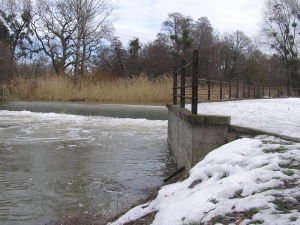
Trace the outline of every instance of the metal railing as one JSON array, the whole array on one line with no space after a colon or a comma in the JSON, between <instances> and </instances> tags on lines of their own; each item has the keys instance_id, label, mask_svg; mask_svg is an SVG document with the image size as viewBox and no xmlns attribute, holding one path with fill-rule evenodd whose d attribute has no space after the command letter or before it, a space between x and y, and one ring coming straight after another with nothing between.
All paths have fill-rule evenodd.
<instances>
[{"instance_id":1,"label":"metal railing","mask_svg":"<svg viewBox=\"0 0 300 225\"><path fill-rule=\"evenodd\" d=\"M291 88L279 86L275 87L254 85L248 85L238 80L234 82L230 81L203 79L198 79L199 69L199 59L198 50L193 50L193 59L187 63L183 60L180 68L175 67L173 77L173 104L178 106L178 97L180 100L180 106L184 108L187 100L189 100L191 104L191 110L192 114L197 114L198 110L198 103L202 101L219 101L239 99L271 98L292 97L300 97L300 88ZM187 77L187 68L191 69L191 73Z\"/></svg>"}]
</instances>

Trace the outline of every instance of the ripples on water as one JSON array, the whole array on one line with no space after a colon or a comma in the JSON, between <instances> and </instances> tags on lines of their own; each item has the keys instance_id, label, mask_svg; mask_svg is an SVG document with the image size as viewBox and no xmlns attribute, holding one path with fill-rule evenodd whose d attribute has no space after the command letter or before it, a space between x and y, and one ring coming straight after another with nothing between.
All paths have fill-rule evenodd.
<instances>
[{"instance_id":1,"label":"ripples on water","mask_svg":"<svg viewBox=\"0 0 300 225\"><path fill-rule=\"evenodd\" d=\"M44 224L65 215L78 215L82 213L101 212L113 216L121 210L149 194L149 189L161 185L163 179L175 169L167 142L167 121L152 121L140 119L123 119L100 117L91 117L49 113L41 113L0 111L0 224Z\"/></svg>"}]
</instances>

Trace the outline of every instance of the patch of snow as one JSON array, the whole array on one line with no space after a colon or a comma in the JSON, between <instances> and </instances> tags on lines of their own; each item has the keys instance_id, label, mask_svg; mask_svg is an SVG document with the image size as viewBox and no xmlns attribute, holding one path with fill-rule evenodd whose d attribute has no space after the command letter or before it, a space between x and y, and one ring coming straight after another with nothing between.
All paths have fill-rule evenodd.
<instances>
[{"instance_id":1,"label":"patch of snow","mask_svg":"<svg viewBox=\"0 0 300 225\"><path fill-rule=\"evenodd\" d=\"M253 128L270 132L286 135L291 137L300 138L300 98L287 98L283 99L262 99L219 102L199 103L198 106L198 114L221 115L231 116L231 124L236 125ZM187 105L186 108L190 110L191 105Z\"/></svg>"}]
</instances>

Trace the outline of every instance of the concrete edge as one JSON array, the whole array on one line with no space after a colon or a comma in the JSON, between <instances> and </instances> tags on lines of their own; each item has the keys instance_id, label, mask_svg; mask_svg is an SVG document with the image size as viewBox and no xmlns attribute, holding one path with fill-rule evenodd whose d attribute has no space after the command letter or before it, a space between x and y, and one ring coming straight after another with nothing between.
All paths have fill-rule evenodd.
<instances>
[{"instance_id":1,"label":"concrete edge","mask_svg":"<svg viewBox=\"0 0 300 225\"><path fill-rule=\"evenodd\" d=\"M57 113L78 115L89 116L101 116L119 118L132 118L137 119L160 120L168 120L168 109L164 106L131 105L113 104L90 103L84 102L54 102L32 101L5 101L0 103L0 110L20 111L24 110L33 112L50 113Z\"/></svg>"},{"instance_id":2,"label":"concrete edge","mask_svg":"<svg viewBox=\"0 0 300 225\"><path fill-rule=\"evenodd\" d=\"M192 114L191 111L181 107L177 105L174 105L167 102L166 107L173 112L179 117L186 122L192 124L201 124L220 125L230 125L231 119L231 117L229 116L210 115L198 114Z\"/></svg>"},{"instance_id":3,"label":"concrete edge","mask_svg":"<svg viewBox=\"0 0 300 225\"><path fill-rule=\"evenodd\" d=\"M229 132L233 132L238 134L241 135L245 135L254 136L263 135L274 136L284 140L296 142L300 142L300 138L285 136L287 135L276 134L278 133L270 132L266 131L252 128L235 125L230 125L230 129Z\"/></svg>"}]
</instances>

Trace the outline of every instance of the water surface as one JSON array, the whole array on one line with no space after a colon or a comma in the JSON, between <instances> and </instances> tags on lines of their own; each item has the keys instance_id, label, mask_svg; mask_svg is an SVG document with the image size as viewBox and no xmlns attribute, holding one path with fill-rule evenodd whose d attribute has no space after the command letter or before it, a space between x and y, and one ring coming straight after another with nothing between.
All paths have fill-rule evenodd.
<instances>
[{"instance_id":1,"label":"water surface","mask_svg":"<svg viewBox=\"0 0 300 225\"><path fill-rule=\"evenodd\" d=\"M167 142L167 121L151 121L143 119L122 119L93 116L82 116L48 113L35 113L24 111L20 112L0 111L0 224L10 225L17 224L43 224L66 215L78 215L84 213L104 213L109 216L113 216L139 199L149 194L149 189L159 186L164 178L176 169Z\"/></svg>"}]
</instances>

